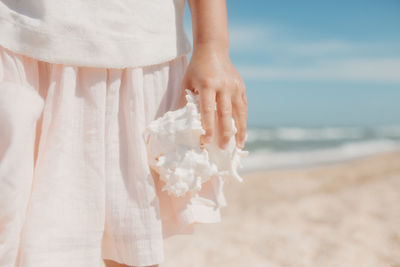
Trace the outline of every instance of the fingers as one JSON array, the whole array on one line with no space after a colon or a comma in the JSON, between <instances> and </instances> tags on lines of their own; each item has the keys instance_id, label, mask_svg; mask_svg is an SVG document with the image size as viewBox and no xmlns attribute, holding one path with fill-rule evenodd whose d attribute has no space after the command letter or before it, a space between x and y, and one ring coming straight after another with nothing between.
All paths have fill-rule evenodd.
<instances>
[{"instance_id":1,"label":"fingers","mask_svg":"<svg viewBox=\"0 0 400 267\"><path fill-rule=\"evenodd\" d=\"M247 100L246 95L247 94L243 93L241 95L232 97L233 117L234 117L235 123L237 130L237 132L235 136L236 142L238 148L243 148L244 146L245 139L246 135L246 123L248 114L247 105Z\"/></svg>"},{"instance_id":2,"label":"fingers","mask_svg":"<svg viewBox=\"0 0 400 267\"><path fill-rule=\"evenodd\" d=\"M220 148L225 149L229 143L230 139L233 135L232 122L232 110L231 95L223 91L217 93L216 97L217 103L218 125L218 143Z\"/></svg>"},{"instance_id":3,"label":"fingers","mask_svg":"<svg viewBox=\"0 0 400 267\"><path fill-rule=\"evenodd\" d=\"M230 93L224 91L216 92L210 89L200 90L200 109L202 120L202 125L206 133L201 138L201 143L211 143L215 132L214 126L215 124L215 115L217 115L218 133L218 144L221 149L226 149L233 134L232 117L233 116L237 130L235 137L237 146L238 147L243 149L246 135L247 107L247 100L245 92L240 93L240 95L230 95ZM217 103L217 114L215 114L215 103Z\"/></svg>"},{"instance_id":4,"label":"fingers","mask_svg":"<svg viewBox=\"0 0 400 267\"><path fill-rule=\"evenodd\" d=\"M202 126L205 131L205 134L200 137L201 142L204 143L211 143L212 141L213 136L214 132L215 116L215 112L216 94L214 90L208 89L201 89L203 90L199 90L200 98L200 109Z\"/></svg>"},{"instance_id":5,"label":"fingers","mask_svg":"<svg viewBox=\"0 0 400 267\"><path fill-rule=\"evenodd\" d=\"M236 146L243 149L246 136L246 124L248 112L247 107L247 100L245 90L242 86L240 90L236 90L237 94L232 93L232 91L226 90L217 91L213 89L208 89L204 88L197 90L200 95L200 109L202 126L206 133L199 138L202 144L207 143L211 143L215 134L218 134L217 138L218 146L222 149L226 149L233 134L232 115L237 129L235 137L236 141ZM217 120L217 133L215 133L215 120ZM217 108L215 112L215 106L217 103Z\"/></svg>"}]
</instances>

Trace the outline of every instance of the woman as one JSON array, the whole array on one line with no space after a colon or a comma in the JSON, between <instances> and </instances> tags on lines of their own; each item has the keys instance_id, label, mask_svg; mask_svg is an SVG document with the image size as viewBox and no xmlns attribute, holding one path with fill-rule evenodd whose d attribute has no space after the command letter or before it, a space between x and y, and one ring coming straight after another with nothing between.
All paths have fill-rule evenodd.
<instances>
[{"instance_id":1,"label":"woman","mask_svg":"<svg viewBox=\"0 0 400 267\"><path fill-rule=\"evenodd\" d=\"M214 207L215 199L222 196L213 191L212 180L204 184L199 198L195 201L188 196L180 198L172 197L161 191L159 179L148 167L142 133L148 123L168 111L184 105L184 88L200 94L200 108L205 135L200 138L203 143L210 142L214 135L218 137L220 147L224 148L232 135L231 115L235 120L238 131L235 137L239 147L243 149L246 130L247 106L245 88L241 78L229 59L229 46L226 5L225 0L189 1L193 22L193 52L189 65L185 59L191 48L183 30L184 0L112 0L69 0L63 1L41 0L0 0L0 241L0 265L24 267L33 266L155 266L164 260L163 239L172 235L193 233L193 224L220 221L219 209ZM217 133L213 125L218 122Z\"/></svg>"}]
</instances>

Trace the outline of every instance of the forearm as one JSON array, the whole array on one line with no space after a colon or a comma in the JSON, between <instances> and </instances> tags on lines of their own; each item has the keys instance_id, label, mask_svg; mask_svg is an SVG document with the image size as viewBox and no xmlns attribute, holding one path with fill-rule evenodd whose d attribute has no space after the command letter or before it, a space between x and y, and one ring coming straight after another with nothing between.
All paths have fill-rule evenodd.
<instances>
[{"instance_id":1,"label":"forearm","mask_svg":"<svg viewBox=\"0 0 400 267\"><path fill-rule=\"evenodd\" d=\"M192 16L193 46L194 52L205 47L205 46L224 51L227 53L229 52L229 40L227 16L226 4L226 0L188 0Z\"/></svg>"}]
</instances>

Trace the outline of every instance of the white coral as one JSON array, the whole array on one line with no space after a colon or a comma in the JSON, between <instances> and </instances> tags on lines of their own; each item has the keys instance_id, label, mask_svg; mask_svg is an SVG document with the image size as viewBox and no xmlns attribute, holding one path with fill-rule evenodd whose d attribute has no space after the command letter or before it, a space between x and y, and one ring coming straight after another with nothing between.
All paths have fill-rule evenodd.
<instances>
[{"instance_id":1,"label":"white coral","mask_svg":"<svg viewBox=\"0 0 400 267\"><path fill-rule=\"evenodd\" d=\"M241 157L247 156L248 152L237 148L234 136L232 136L227 148L223 150L218 147L215 135L212 143L206 145L201 150L200 141L200 136L205 133L201 123L201 116L198 108L199 96L193 93L189 90L187 90L186 98L187 102L186 106L178 110L166 112L163 116L151 122L145 130L145 136L150 167L160 174L160 179L166 183L162 190L167 190L168 195L183 196L188 192L195 194L200 191L203 183L214 177L219 180L220 188L225 179L234 178L240 182L244 181L238 174L237 169L241 167L240 161ZM237 131L234 121L232 118L232 125L235 134Z\"/></svg>"}]
</instances>

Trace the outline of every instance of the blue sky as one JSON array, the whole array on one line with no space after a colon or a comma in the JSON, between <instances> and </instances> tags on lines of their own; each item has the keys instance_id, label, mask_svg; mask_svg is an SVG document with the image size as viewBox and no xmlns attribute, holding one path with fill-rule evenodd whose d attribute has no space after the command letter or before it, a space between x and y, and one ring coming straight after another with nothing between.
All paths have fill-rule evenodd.
<instances>
[{"instance_id":1,"label":"blue sky","mask_svg":"<svg viewBox=\"0 0 400 267\"><path fill-rule=\"evenodd\" d=\"M400 124L400 1L372 1L368 0L358 1L249 1L227 0L228 11L231 59L242 75L246 85L249 104L249 125L284 125L291 126ZM190 10L186 9L185 24L187 34L191 36Z\"/></svg>"}]
</instances>

